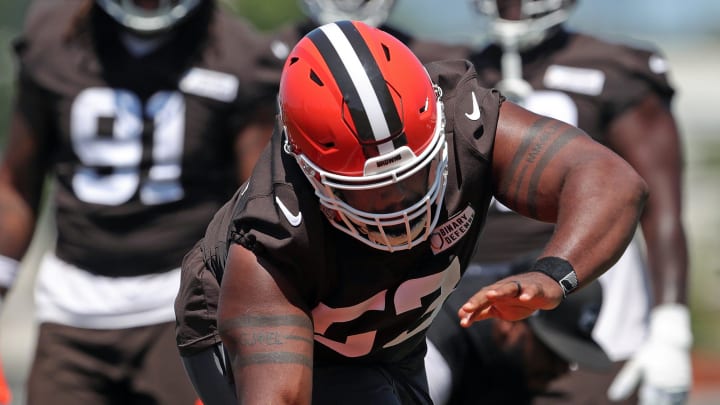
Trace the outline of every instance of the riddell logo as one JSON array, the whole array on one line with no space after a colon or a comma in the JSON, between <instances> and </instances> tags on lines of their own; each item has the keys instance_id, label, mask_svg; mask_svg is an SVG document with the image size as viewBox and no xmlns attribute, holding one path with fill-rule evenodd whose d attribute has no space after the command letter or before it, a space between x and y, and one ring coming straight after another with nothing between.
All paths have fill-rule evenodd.
<instances>
[{"instance_id":1,"label":"riddell logo","mask_svg":"<svg viewBox=\"0 0 720 405\"><path fill-rule=\"evenodd\" d=\"M399 155L386 159L377 161L377 167L381 167L389 165L399 161L403 158Z\"/></svg>"},{"instance_id":2,"label":"riddell logo","mask_svg":"<svg viewBox=\"0 0 720 405\"><path fill-rule=\"evenodd\" d=\"M437 226L430 236L431 249L435 255L448 249L458 242L468 231L472 225L475 213L474 209L469 206L458 214L454 216L442 225Z\"/></svg>"}]
</instances>

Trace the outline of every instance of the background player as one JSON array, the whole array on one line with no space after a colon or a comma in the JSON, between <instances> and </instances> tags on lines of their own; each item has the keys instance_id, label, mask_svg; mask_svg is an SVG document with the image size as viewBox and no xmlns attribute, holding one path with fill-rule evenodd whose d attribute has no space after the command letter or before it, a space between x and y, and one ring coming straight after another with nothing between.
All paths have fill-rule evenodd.
<instances>
[{"instance_id":1,"label":"background player","mask_svg":"<svg viewBox=\"0 0 720 405\"><path fill-rule=\"evenodd\" d=\"M274 100L277 78L266 84L258 59L261 43L249 25L228 16L212 1L173 1L56 0L33 2L15 49L19 63L18 86L9 135L0 169L0 272L12 275L29 246L41 204L45 177L50 174L57 235L55 249L46 255L37 277L36 302L39 337L28 385L28 404L103 404L118 403L194 404L196 397L176 353L172 304L178 288L180 260L203 231L214 212L248 174L271 131L272 114L262 115L254 106Z\"/></svg>"},{"instance_id":2,"label":"background player","mask_svg":"<svg viewBox=\"0 0 720 405\"><path fill-rule=\"evenodd\" d=\"M277 69L282 69L283 62L291 49L302 37L318 26L340 20L350 20L361 21L371 26L378 27L396 37L408 46L422 62L429 62L435 60L465 58L468 52L467 48L461 45L451 45L428 40L420 40L386 22L394 9L397 0L366 0L356 1L334 0L298 0L300 8L307 18L290 25L279 28L273 32L273 51L280 61Z\"/></svg>"},{"instance_id":3,"label":"background player","mask_svg":"<svg viewBox=\"0 0 720 405\"><path fill-rule=\"evenodd\" d=\"M667 79L668 63L655 49L611 42L566 30L563 26L576 1L474 0L480 23L487 23L495 43L472 57L480 79L486 86L496 86L506 95L531 110L578 126L599 142L611 148L629 162L647 182L651 193L641 220L643 246L639 235L614 268L601 277L605 298L594 335L617 365L611 373L598 374L581 369L570 374L553 387L567 403L606 403L607 390L621 366L629 360L609 394L616 401L630 396L638 382L642 381L641 402L645 404L685 403L691 382L690 348L692 339L687 301L687 249L682 220L682 156L677 125L671 112L671 103L674 92ZM553 233L553 226L519 216L497 202L492 204L487 226L474 261L486 271L499 271L536 256ZM544 403L560 403L560 398L553 398Z\"/></svg>"}]
</instances>

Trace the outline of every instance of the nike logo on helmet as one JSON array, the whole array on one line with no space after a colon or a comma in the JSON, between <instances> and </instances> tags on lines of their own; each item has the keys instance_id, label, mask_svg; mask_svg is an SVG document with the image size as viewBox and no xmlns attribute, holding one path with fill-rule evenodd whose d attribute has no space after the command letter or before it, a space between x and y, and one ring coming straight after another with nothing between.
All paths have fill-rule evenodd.
<instances>
[{"instance_id":1,"label":"nike logo on helmet","mask_svg":"<svg viewBox=\"0 0 720 405\"><path fill-rule=\"evenodd\" d=\"M302 213L300 212L296 215L292 214L290 211L276 195L275 200L276 203L287 220L293 227L298 227L302 220Z\"/></svg>"},{"instance_id":2,"label":"nike logo on helmet","mask_svg":"<svg viewBox=\"0 0 720 405\"><path fill-rule=\"evenodd\" d=\"M469 119L475 121L479 119L481 114L480 115L480 111L477 99L475 94L473 90L472 95L472 100L473 104L471 113L465 113L465 116Z\"/></svg>"}]
</instances>

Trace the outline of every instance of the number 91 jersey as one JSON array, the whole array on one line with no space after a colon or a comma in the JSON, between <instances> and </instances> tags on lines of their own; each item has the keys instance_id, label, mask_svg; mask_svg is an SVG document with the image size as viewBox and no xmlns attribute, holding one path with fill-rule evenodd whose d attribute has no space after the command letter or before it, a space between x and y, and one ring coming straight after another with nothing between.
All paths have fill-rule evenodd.
<instances>
[{"instance_id":1,"label":"number 91 jersey","mask_svg":"<svg viewBox=\"0 0 720 405\"><path fill-rule=\"evenodd\" d=\"M84 15L81 5L85 2L57 0L35 3L28 14L25 30L14 46L21 66L16 111L27 122L39 148L40 159L48 158L54 175L56 219L58 231L56 253L61 259L94 273L111 276L128 276L161 272L179 267L182 257L203 233L206 224L236 186L233 142L252 111L251 106L274 99L276 82L257 79L263 43L248 25L216 10L210 1L148 53L129 53L132 44L121 39L125 35L111 19L95 7Z\"/></svg>"}]
</instances>

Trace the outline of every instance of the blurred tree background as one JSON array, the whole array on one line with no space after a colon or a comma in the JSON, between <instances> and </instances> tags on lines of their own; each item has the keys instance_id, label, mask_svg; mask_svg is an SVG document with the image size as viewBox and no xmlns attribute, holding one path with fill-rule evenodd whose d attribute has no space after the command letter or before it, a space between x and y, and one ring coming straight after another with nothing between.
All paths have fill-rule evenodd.
<instances>
[{"instance_id":1,"label":"blurred tree background","mask_svg":"<svg viewBox=\"0 0 720 405\"><path fill-rule=\"evenodd\" d=\"M22 21L22 17L27 6L26 1L2 1L0 4L0 130L0 145L4 144L5 134L8 124L7 125L9 107L11 96L14 71L12 55L10 48L12 39L17 33L21 26Z\"/></svg>"},{"instance_id":2,"label":"blurred tree background","mask_svg":"<svg viewBox=\"0 0 720 405\"><path fill-rule=\"evenodd\" d=\"M290 21L302 18L302 13L296 0L220 0L224 5L238 14L246 16L249 19L261 30L266 31Z\"/></svg>"}]
</instances>

